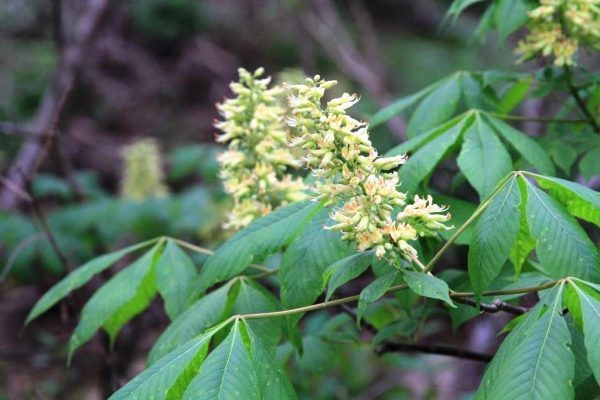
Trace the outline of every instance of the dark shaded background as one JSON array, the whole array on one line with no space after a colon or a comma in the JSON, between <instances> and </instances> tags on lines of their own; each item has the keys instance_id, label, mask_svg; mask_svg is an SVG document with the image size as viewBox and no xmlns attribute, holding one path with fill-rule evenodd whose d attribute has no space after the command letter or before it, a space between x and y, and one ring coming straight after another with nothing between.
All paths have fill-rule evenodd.
<instances>
[{"instance_id":1,"label":"dark shaded background","mask_svg":"<svg viewBox=\"0 0 600 400\"><path fill-rule=\"evenodd\" d=\"M513 69L512 43L500 47L492 37L483 45L469 43L482 7L475 6L454 25L440 25L450 1L434 0L311 1L239 0L135 0L124 2L101 0L3 0L0 6L0 168L4 181L0 191L0 248L0 399L102 399L143 368L145 353L168 321L157 303L123 330L112 353L101 334L77 353L70 368L65 367L66 346L81 304L109 275L94 278L93 283L23 331L23 320L36 299L64 273L65 268L128 243L162 234L173 234L212 246L224 235L218 227L227 205L216 177L214 134L215 104L228 95L228 83L236 78L240 65L252 70L261 65L277 80L292 80L317 73L340 82L340 91L356 91L363 96L355 111L365 119L392 100L412 92L459 69ZM484 365L479 363L435 356L388 355L379 361L368 345L352 353L348 344L322 342L328 321L327 314L318 314L305 322L309 334L306 357L291 364L293 380L302 398L325 399L459 398L475 389ZM172 196L136 204L117 199L122 170L119 148L144 135L156 138L161 146ZM482 352L491 352L496 344L495 333L505 320L490 315L462 327L455 338L435 336L449 325L444 319L429 324L422 335L461 344ZM381 152L404 139L404 121L398 118L371 133ZM59 253L41 233L40 211L54 233Z\"/></svg>"}]
</instances>

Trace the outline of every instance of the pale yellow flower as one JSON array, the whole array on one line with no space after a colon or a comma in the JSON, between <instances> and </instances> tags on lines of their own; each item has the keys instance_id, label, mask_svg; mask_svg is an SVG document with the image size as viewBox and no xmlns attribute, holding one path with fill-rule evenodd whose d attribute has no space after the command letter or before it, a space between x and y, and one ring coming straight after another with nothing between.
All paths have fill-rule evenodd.
<instances>
[{"instance_id":1,"label":"pale yellow flower","mask_svg":"<svg viewBox=\"0 0 600 400\"><path fill-rule=\"evenodd\" d=\"M438 231L448 229L443 223L450 218L449 214L437 214L446 208L435 205L430 196L425 200L416 197L417 204L407 206L399 215L407 214L396 222L393 218L395 208L405 206L406 194L398 191L399 177L395 170L407 160L407 156L379 157L369 138L368 125L347 115L346 111L358 101L358 96L346 93L323 104L322 99L327 89L335 85L335 81L324 81L317 75L314 79L307 79L305 85L289 85L292 94L288 97L292 115L286 122L297 130L301 136L293 141L293 145L303 148L307 153L304 159L306 166L312 169L318 180L315 186L317 197L327 199L327 203L337 205L330 215L335 224L327 228L342 232L342 239L355 242L359 252L373 249L377 258L384 258L396 265L400 256L409 260L416 256L416 250L407 242L416 240L418 236L433 235Z\"/></svg>"},{"instance_id":2,"label":"pale yellow flower","mask_svg":"<svg viewBox=\"0 0 600 400\"><path fill-rule=\"evenodd\" d=\"M286 126L284 119L285 109L280 106L278 98L282 92L281 86L269 87L270 78L260 78L265 71L261 68L253 73L239 69L240 81L232 83L229 87L236 96L216 106L224 120L215 123L215 127L223 133L215 139L221 143L228 143L229 149L218 156L225 190L234 199L234 206L225 225L226 228L239 229L247 225L258 217L266 215L276 208L290 203L302 200L306 197L304 184L300 178L294 178L289 173L289 168L298 168L301 164L289 150L290 133Z\"/></svg>"}]
</instances>

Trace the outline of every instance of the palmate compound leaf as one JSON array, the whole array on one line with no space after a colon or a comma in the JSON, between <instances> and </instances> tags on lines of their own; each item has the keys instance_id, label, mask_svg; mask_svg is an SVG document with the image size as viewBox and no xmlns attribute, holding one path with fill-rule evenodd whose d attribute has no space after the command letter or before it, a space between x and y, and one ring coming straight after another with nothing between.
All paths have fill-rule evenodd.
<instances>
[{"instance_id":1,"label":"palmate compound leaf","mask_svg":"<svg viewBox=\"0 0 600 400\"><path fill-rule=\"evenodd\" d=\"M483 212L476 224L473 233L468 256L468 268L469 276L478 300L482 291L497 277L506 261L519 233L521 194L518 182L516 177L511 177L493 198L489 205Z\"/></svg>"},{"instance_id":2,"label":"palmate compound leaf","mask_svg":"<svg viewBox=\"0 0 600 400\"><path fill-rule=\"evenodd\" d=\"M45 312L65 297L72 291L84 285L95 275L108 268L121 258L130 253L148 246L160 239L153 239L133 245L117 251L94 258L70 273L47 292L41 298L30 312L26 320L27 324Z\"/></svg>"},{"instance_id":3,"label":"palmate compound leaf","mask_svg":"<svg viewBox=\"0 0 600 400\"><path fill-rule=\"evenodd\" d=\"M535 179L541 187L547 190L551 196L557 200L566 207L573 216L595 224L600 227L600 193L578 184L570 181L558 178L546 176L534 175Z\"/></svg>"},{"instance_id":4,"label":"palmate compound leaf","mask_svg":"<svg viewBox=\"0 0 600 400\"><path fill-rule=\"evenodd\" d=\"M599 275L600 256L597 248L581 227L565 208L554 199L519 176L527 186L527 220L532 236L536 241L536 253L541 264L549 275L554 278L561 278L569 276L577 277L585 280L596 281Z\"/></svg>"},{"instance_id":5,"label":"palmate compound leaf","mask_svg":"<svg viewBox=\"0 0 600 400\"><path fill-rule=\"evenodd\" d=\"M201 298L175 319L165 330L160 336L150 351L147 364L151 365L182 344L190 340L200 334L226 317L225 313L228 300L229 293L235 282L231 281Z\"/></svg>"},{"instance_id":6,"label":"palmate compound leaf","mask_svg":"<svg viewBox=\"0 0 600 400\"><path fill-rule=\"evenodd\" d=\"M153 248L117 274L95 292L82 309L80 320L71 337L69 345L69 360L76 349L88 341L99 328L103 327L108 332L112 342L123 324L146 307L156 292L156 287L154 274L157 260L160 255L162 243L158 242Z\"/></svg>"},{"instance_id":7,"label":"palmate compound leaf","mask_svg":"<svg viewBox=\"0 0 600 400\"><path fill-rule=\"evenodd\" d=\"M175 348L202 333L208 328L235 314L242 314L277 311L279 307L278 303L274 296L257 283L250 279L236 278L198 300L170 324L161 335L151 350L148 359L148 365L152 364ZM250 320L249 325L264 347L271 350L275 348L281 336L281 323L278 319L270 318Z\"/></svg>"},{"instance_id":8,"label":"palmate compound leaf","mask_svg":"<svg viewBox=\"0 0 600 400\"><path fill-rule=\"evenodd\" d=\"M588 362L593 372L597 382L600 382L600 301L589 293L582 287L586 284L577 282L572 284L578 294L581 310L581 315L583 323L584 342L587 353Z\"/></svg>"},{"instance_id":9,"label":"palmate compound leaf","mask_svg":"<svg viewBox=\"0 0 600 400\"><path fill-rule=\"evenodd\" d=\"M199 278L199 286L195 291L201 293L216 283L229 279L239 274L253 262L261 259L275 252L292 241L297 234L322 206L318 203L307 201L292 204L281 208L257 220L237 233L220 247L208 260L201 271Z\"/></svg>"},{"instance_id":10,"label":"palmate compound leaf","mask_svg":"<svg viewBox=\"0 0 600 400\"><path fill-rule=\"evenodd\" d=\"M260 388L258 376L254 368L250 350L251 345L247 327L243 321L236 320L228 336L211 352L200 366L198 373L189 385L183 396L183 400L235 400L243 398L250 400L260 399Z\"/></svg>"},{"instance_id":11,"label":"palmate compound leaf","mask_svg":"<svg viewBox=\"0 0 600 400\"><path fill-rule=\"evenodd\" d=\"M498 400L570 399L574 398L573 380L575 368L573 354L570 349L571 337L567 323L561 315L561 300L563 285L559 285L553 289L546 302L541 301L530 311L504 341L491 363L488 367L476 396L477 400L491 399Z\"/></svg>"},{"instance_id":12,"label":"palmate compound leaf","mask_svg":"<svg viewBox=\"0 0 600 400\"><path fill-rule=\"evenodd\" d=\"M296 395L286 376L280 370L247 321L239 319L234 324L228 336L209 355L201 366L198 374L190 384L184 395L183 400L236 400L240 399L261 400L295 399Z\"/></svg>"},{"instance_id":13,"label":"palmate compound leaf","mask_svg":"<svg viewBox=\"0 0 600 400\"><path fill-rule=\"evenodd\" d=\"M140 374L111 396L108 400L142 400L153 399L157 400L170 399L180 399L188 385L193 378L208 352L210 341L214 335L225 324L221 324L213 329L182 344L170 352Z\"/></svg>"},{"instance_id":14,"label":"palmate compound leaf","mask_svg":"<svg viewBox=\"0 0 600 400\"><path fill-rule=\"evenodd\" d=\"M241 319L229 319L216 325L200 335L185 342L161 358L110 397L109 400L186 399L259 399L263 400L296 399L294 390L287 378L275 362L272 356L248 323ZM226 337L209 354L211 338L221 331L225 331L231 327Z\"/></svg>"},{"instance_id":15,"label":"palmate compound leaf","mask_svg":"<svg viewBox=\"0 0 600 400\"><path fill-rule=\"evenodd\" d=\"M164 300L166 313L172 321L185 310L189 304L193 289L193 284L198 276L192 260L188 256L173 240L167 240L165 247L156 267L156 282L157 288L161 296Z\"/></svg>"},{"instance_id":16,"label":"palmate compound leaf","mask_svg":"<svg viewBox=\"0 0 600 400\"><path fill-rule=\"evenodd\" d=\"M466 130L464 134L464 139L461 151L457 159L458 164L461 170L469 182L477 191L482 199L486 198L494 189L500 180L512 170L512 161L510 155L502 143L498 138L492 127L486 123L480 112L474 112L474 121Z\"/></svg>"}]
</instances>

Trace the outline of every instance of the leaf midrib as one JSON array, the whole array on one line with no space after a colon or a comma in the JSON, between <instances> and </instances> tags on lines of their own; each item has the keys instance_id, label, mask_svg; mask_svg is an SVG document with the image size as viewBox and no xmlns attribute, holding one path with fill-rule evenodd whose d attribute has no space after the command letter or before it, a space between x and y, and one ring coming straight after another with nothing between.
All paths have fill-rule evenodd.
<instances>
[{"instance_id":1,"label":"leaf midrib","mask_svg":"<svg viewBox=\"0 0 600 400\"><path fill-rule=\"evenodd\" d=\"M550 317L550 321L546 330L538 355L534 369L533 379L532 377L531 384L529 394L529 399L534 399L533 394L535 391L535 387L536 379L540 364L541 360L541 356L544 351L545 346L551 329L553 325L554 321L555 314L559 300L561 297L562 287L558 294L557 292L552 310L547 312L551 312Z\"/></svg>"}]
</instances>

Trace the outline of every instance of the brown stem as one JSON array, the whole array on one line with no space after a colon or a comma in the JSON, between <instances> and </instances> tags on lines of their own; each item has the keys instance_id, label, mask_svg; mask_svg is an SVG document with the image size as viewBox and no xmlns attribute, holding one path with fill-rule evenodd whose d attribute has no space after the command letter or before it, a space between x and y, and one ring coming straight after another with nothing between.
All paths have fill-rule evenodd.
<instances>
[{"instance_id":1,"label":"brown stem","mask_svg":"<svg viewBox=\"0 0 600 400\"><path fill-rule=\"evenodd\" d=\"M479 305L479 310L489 313L496 313L502 311L513 314L517 315L521 315L527 312L528 310L527 308L510 304L500 300L496 299L491 304L481 303ZM454 301L473 307L477 308L477 302L469 298L454 298Z\"/></svg>"},{"instance_id":2,"label":"brown stem","mask_svg":"<svg viewBox=\"0 0 600 400\"><path fill-rule=\"evenodd\" d=\"M418 352L422 353L442 355L488 363L492 360L493 356L488 354L480 353L461 348L446 345L426 344L416 344L397 342L386 342L376 350L377 354L380 355L391 352Z\"/></svg>"},{"instance_id":3,"label":"brown stem","mask_svg":"<svg viewBox=\"0 0 600 400\"><path fill-rule=\"evenodd\" d=\"M565 67L565 72L566 80L570 93L575 100L579 108L588 121L594 130L596 132L600 134L600 125L588 108L581 96L580 97L579 91L574 84L572 78L572 74L571 70L567 67Z\"/></svg>"}]
</instances>

